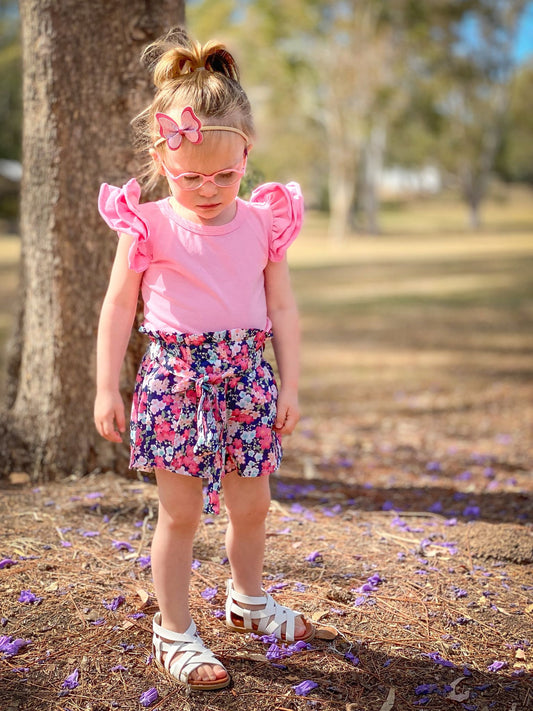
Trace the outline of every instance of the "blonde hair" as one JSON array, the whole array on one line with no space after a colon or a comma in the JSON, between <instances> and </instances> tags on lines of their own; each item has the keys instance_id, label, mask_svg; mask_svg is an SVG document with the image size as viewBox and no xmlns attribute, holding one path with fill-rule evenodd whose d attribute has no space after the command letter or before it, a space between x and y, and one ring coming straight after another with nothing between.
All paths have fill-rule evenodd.
<instances>
[{"instance_id":1,"label":"blonde hair","mask_svg":"<svg viewBox=\"0 0 533 711\"><path fill-rule=\"evenodd\" d=\"M221 42L210 41L203 45L188 36L183 28L175 27L144 49L141 60L153 75L153 80L157 91L151 104L133 119L136 147L144 153L148 153L159 136L155 114L159 112L165 113L176 102L182 107L191 106L195 114L199 116L205 124L223 124L237 128L251 138L254 133L253 120L249 101L240 84L238 68L234 58ZM144 188L149 191L155 187L159 179L159 171L151 157L140 176ZM165 146L158 150L167 150Z\"/></svg>"}]
</instances>

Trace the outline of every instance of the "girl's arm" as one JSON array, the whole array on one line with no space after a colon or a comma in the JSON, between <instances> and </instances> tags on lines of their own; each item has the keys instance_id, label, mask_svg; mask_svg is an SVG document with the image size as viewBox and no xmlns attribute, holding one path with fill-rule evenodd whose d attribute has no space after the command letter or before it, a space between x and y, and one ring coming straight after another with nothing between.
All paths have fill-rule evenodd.
<instances>
[{"instance_id":1,"label":"girl's arm","mask_svg":"<svg viewBox=\"0 0 533 711\"><path fill-rule=\"evenodd\" d=\"M279 434L290 434L294 429L299 419L298 386L300 365L299 358L300 335L298 309L291 287L288 264L285 257L281 262L269 262L265 270L265 286L268 315L272 323L274 351L280 377L280 386L278 400L276 421L274 427Z\"/></svg>"},{"instance_id":2,"label":"girl's arm","mask_svg":"<svg viewBox=\"0 0 533 711\"><path fill-rule=\"evenodd\" d=\"M128 344L136 311L139 291L142 275L129 269L128 262L128 251L135 238L121 233L109 283L102 307L99 321L97 345L97 375L96 382L97 390L94 411L94 421L100 435L112 442L121 442L121 435L126 429L124 406L119 390L120 372Z\"/></svg>"}]
</instances>

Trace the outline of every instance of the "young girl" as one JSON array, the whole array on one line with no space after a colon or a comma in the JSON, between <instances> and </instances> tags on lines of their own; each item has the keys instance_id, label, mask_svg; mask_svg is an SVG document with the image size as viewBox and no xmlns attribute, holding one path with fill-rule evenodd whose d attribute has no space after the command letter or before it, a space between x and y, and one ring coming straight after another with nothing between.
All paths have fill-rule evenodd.
<instances>
[{"instance_id":1,"label":"young girl","mask_svg":"<svg viewBox=\"0 0 533 711\"><path fill-rule=\"evenodd\" d=\"M151 551L153 577L160 610L153 621L153 653L157 664L192 689L221 689L230 683L228 672L198 636L188 605L193 540L202 512L203 480L207 481L204 511L218 514L221 488L229 520L225 539L232 577L227 584L226 623L233 631L269 633L286 642L312 639L315 627L300 614L280 605L261 589L266 520L270 502L269 475L278 469L281 457L280 435L291 433L299 418L297 392L299 352L298 314L291 288L285 252L300 230L303 206L299 185L270 183L255 189L248 203L237 197L254 133L249 102L239 83L236 63L224 46L213 41L202 47L178 28L148 48L157 90L153 103L137 118L151 162L148 188L164 175L171 195L167 199L139 204L140 188L134 178L121 188L102 185L98 209L108 225L119 233L118 248L101 314L98 333L95 423L101 436L118 443L125 428L124 406L119 391L119 375L134 318L140 288L144 304L143 330L150 340L137 376L131 416L131 468L156 471L160 511ZM270 365L263 359L263 349L271 333L280 377L279 395Z\"/></svg>"}]
</instances>

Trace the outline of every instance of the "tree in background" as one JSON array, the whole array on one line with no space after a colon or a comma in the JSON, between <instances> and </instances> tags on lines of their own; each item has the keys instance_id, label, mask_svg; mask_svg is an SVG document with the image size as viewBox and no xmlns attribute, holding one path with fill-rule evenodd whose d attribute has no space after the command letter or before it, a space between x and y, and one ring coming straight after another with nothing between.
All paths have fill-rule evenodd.
<instances>
[{"instance_id":1,"label":"tree in background","mask_svg":"<svg viewBox=\"0 0 533 711\"><path fill-rule=\"evenodd\" d=\"M499 144L512 80L511 54L517 23L526 0L397 0L392 4L376 0L258 0L253 3L235 0L189 0L188 13L192 28L204 37L221 34L234 42L242 57L246 84L257 112L260 139L256 154L269 179L299 178L313 204L329 207L332 235L343 236L353 222L354 210L359 206L358 225L369 231L378 231L376 182L386 155L416 168L430 161L443 169L460 187L475 224ZM471 33L466 42L464 33L477 26L477 37Z\"/></svg>"},{"instance_id":2,"label":"tree in background","mask_svg":"<svg viewBox=\"0 0 533 711\"><path fill-rule=\"evenodd\" d=\"M0 5L0 159L19 160L21 143L21 114L22 106L21 83L21 56L20 37L17 7L18 3L13 0L1 0Z\"/></svg>"},{"instance_id":3,"label":"tree in background","mask_svg":"<svg viewBox=\"0 0 533 711\"><path fill-rule=\"evenodd\" d=\"M438 95L439 109L444 119L442 124L444 131L443 149L440 153L440 162L457 180L460 191L469 209L471 227L476 228L480 223L480 206L486 195L488 183L502 140L511 97L514 73L516 68L513 56L518 24L527 0L478 0L466 17L467 26L462 29L471 32L468 41L449 45L447 65L441 75L441 89Z\"/></svg>"},{"instance_id":4,"label":"tree in background","mask_svg":"<svg viewBox=\"0 0 533 711\"><path fill-rule=\"evenodd\" d=\"M165 0L147 4L144 0L117 0L111 3L76 0L44 3L40 0L20 0L24 72L23 175L21 211L22 263L20 306L17 331L9 353L8 404L0 419L0 451L3 470L24 469L37 478L84 472L100 465L126 469L126 449L112 449L98 437L92 423L95 367L95 342L98 316L114 252L114 241L96 209L99 185L103 180L120 185L136 170L129 125L130 118L152 99L150 76L139 65L140 49L170 26L183 20L184 2ZM123 377L133 379L141 347L134 338Z\"/></svg>"},{"instance_id":5,"label":"tree in background","mask_svg":"<svg viewBox=\"0 0 533 711\"><path fill-rule=\"evenodd\" d=\"M531 98L533 94L533 61L517 69L510 90L509 108L504 120L502 142L496 165L498 172L505 180L523 182L533 184L533 112L531 108Z\"/></svg>"}]
</instances>

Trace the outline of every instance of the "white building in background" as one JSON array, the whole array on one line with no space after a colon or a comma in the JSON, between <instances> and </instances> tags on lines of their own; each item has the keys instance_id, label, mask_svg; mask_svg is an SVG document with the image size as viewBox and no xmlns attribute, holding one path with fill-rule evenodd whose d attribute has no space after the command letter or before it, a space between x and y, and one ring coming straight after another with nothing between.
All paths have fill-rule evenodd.
<instances>
[{"instance_id":1,"label":"white building in background","mask_svg":"<svg viewBox=\"0 0 533 711\"><path fill-rule=\"evenodd\" d=\"M382 197L387 197L407 195L436 194L442 189L442 179L439 170L433 166L427 166L417 169L409 169L398 166L392 166L381 171L378 181L378 191Z\"/></svg>"},{"instance_id":2,"label":"white building in background","mask_svg":"<svg viewBox=\"0 0 533 711\"><path fill-rule=\"evenodd\" d=\"M22 176L22 166L20 162L13 160L8 160L0 159L0 176L12 182L17 183L21 182Z\"/></svg>"}]
</instances>

